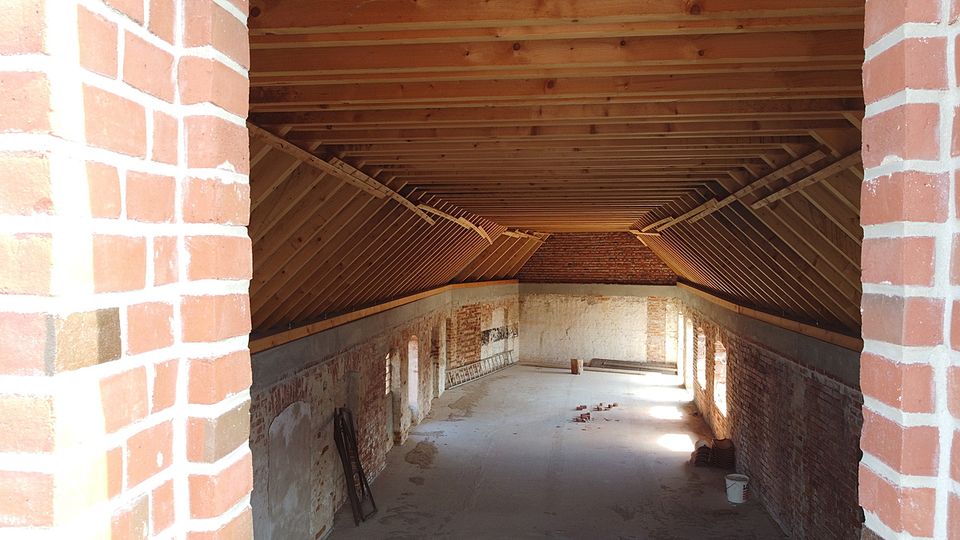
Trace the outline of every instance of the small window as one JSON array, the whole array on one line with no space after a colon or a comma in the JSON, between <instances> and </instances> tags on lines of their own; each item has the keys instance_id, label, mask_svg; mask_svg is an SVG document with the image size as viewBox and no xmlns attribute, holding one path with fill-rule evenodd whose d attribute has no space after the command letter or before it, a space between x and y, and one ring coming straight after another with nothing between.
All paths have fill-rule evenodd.
<instances>
[{"instance_id":1,"label":"small window","mask_svg":"<svg viewBox=\"0 0 960 540\"><path fill-rule=\"evenodd\" d=\"M702 328L697 328L697 345L696 349L697 353L696 371L698 384L701 389L706 389L707 380L706 379L706 336L704 333Z\"/></svg>"},{"instance_id":2,"label":"small window","mask_svg":"<svg viewBox=\"0 0 960 540\"><path fill-rule=\"evenodd\" d=\"M727 387L726 383L727 375L727 353L723 344L718 339L715 344L714 373L714 401L717 409L725 418L727 415Z\"/></svg>"},{"instance_id":3,"label":"small window","mask_svg":"<svg viewBox=\"0 0 960 540\"><path fill-rule=\"evenodd\" d=\"M385 395L389 395L391 391L391 359L390 354L387 354L385 358Z\"/></svg>"}]
</instances>

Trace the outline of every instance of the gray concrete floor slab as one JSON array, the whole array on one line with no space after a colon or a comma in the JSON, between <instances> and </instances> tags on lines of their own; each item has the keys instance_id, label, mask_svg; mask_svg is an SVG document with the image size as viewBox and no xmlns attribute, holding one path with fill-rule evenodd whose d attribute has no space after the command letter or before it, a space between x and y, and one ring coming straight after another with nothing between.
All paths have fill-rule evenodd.
<instances>
[{"instance_id":1,"label":"gray concrete floor slab","mask_svg":"<svg viewBox=\"0 0 960 540\"><path fill-rule=\"evenodd\" d=\"M674 377L654 374L640 375L589 371L576 377L563 370L525 366L515 366L449 391L434 402L432 413L414 429L407 443L390 451L387 468L371 486L380 510L371 520L355 528L348 505L338 513L331 539L403 539L426 538L473 539L539 538L578 539L776 539L785 537L757 500L735 506L726 501L723 482L724 471L693 467L687 463L695 440L711 436ZM619 406L608 412L594 412L590 424L574 423L575 406L601 403L617 402Z\"/></svg>"}]
</instances>

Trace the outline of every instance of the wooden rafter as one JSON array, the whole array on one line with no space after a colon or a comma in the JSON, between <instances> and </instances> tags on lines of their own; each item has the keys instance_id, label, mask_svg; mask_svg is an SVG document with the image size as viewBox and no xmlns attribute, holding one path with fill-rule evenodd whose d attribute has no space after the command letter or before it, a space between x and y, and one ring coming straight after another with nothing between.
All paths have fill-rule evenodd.
<instances>
[{"instance_id":1,"label":"wooden rafter","mask_svg":"<svg viewBox=\"0 0 960 540\"><path fill-rule=\"evenodd\" d=\"M513 277L550 233L631 231L688 282L778 316L855 331L859 321L859 187L863 172L856 158L864 109L861 74L864 12L863 0L491 0L480 10L461 2L382 0L373 3L348 0L250 0L251 209L250 234L254 242L253 317L257 330L309 323L338 313L456 281L478 281Z\"/></svg>"},{"instance_id":2,"label":"wooden rafter","mask_svg":"<svg viewBox=\"0 0 960 540\"><path fill-rule=\"evenodd\" d=\"M417 208L417 206L396 192L355 168L336 158L332 158L331 163L318 157L298 146L253 124L248 122L248 128L252 136L262 139L275 148L284 152L303 162L315 167L327 174L334 176L351 184L368 194L377 198L390 198L413 212L432 225L433 220Z\"/></svg>"},{"instance_id":3,"label":"wooden rafter","mask_svg":"<svg viewBox=\"0 0 960 540\"><path fill-rule=\"evenodd\" d=\"M482 237L489 243L493 244L493 241L488 233L483 228L476 225L470 221L463 217L455 217L447 213L440 210L424 204L420 204L419 208L424 211L442 218L457 224L463 227L474 231Z\"/></svg>"},{"instance_id":4,"label":"wooden rafter","mask_svg":"<svg viewBox=\"0 0 960 540\"><path fill-rule=\"evenodd\" d=\"M832 163L812 174L800 180L782 188L771 194L766 196L752 204L752 208L757 209L766 206L791 194L804 189L833 175L848 169L862 165L862 160L860 151L859 150Z\"/></svg>"}]
</instances>

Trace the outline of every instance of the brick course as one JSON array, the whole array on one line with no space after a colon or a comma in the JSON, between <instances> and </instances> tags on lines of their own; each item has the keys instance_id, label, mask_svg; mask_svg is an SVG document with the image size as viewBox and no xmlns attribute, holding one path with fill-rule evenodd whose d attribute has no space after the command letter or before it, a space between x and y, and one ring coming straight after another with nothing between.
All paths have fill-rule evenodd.
<instances>
[{"instance_id":1,"label":"brick course","mask_svg":"<svg viewBox=\"0 0 960 540\"><path fill-rule=\"evenodd\" d=\"M738 336L717 325L698 312L686 308L685 316L693 322L693 359L703 354L706 384L701 387L697 361L692 362L695 403L716 436L733 439L737 452L738 470L751 477L750 495L759 498L789 536L797 538L837 539L859 538L860 533L857 468L862 399L859 391L777 354L749 340L748 336ZM718 340L726 350L727 415L721 414L715 403L715 353Z\"/></svg>"},{"instance_id":2,"label":"brick course","mask_svg":"<svg viewBox=\"0 0 960 540\"><path fill-rule=\"evenodd\" d=\"M246 435L248 420L245 406L251 378L245 335L250 325L247 296L250 251L245 225L248 206L246 105L238 106L236 96L247 95L247 70L219 52L228 41L230 55L243 59L247 54L244 4L225 4L226 0L27 0L12 2L0 19L0 50L8 67L0 76L0 147L0 164L13 180L0 188L0 212L7 225L0 237L0 294L7 294L0 320L0 425L6 432L0 458L0 537L101 538L242 538L243 515L248 516L251 467ZM216 370L222 357L230 374L199 390L190 379ZM188 451L190 425L200 425L201 451ZM178 69L218 62L214 77L205 69Z\"/></svg>"},{"instance_id":3,"label":"brick course","mask_svg":"<svg viewBox=\"0 0 960 540\"><path fill-rule=\"evenodd\" d=\"M960 155L960 117L957 113L957 15L960 3L955 0L866 1L864 87L866 110L863 126L864 183L862 191L863 241L863 333L865 342L861 365L861 384L864 394L859 496L866 518L864 538L898 538L908 533L919 537L960 538L960 526L950 505L960 491L960 485L949 477L955 453L956 394L951 392L949 373L960 365L960 318L954 289L960 278L956 233L960 194L956 184L955 157Z\"/></svg>"},{"instance_id":4,"label":"brick course","mask_svg":"<svg viewBox=\"0 0 960 540\"><path fill-rule=\"evenodd\" d=\"M671 285L676 283L678 277L655 254L629 233L565 233L551 235L544 244L523 267L517 277L523 282L542 283L594 283Z\"/></svg>"}]
</instances>

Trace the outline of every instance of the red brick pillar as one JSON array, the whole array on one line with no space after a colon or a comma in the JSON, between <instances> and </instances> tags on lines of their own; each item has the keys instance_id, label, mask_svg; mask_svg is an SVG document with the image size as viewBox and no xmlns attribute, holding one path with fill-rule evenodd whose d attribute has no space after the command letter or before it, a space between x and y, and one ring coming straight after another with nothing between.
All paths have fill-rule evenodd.
<instances>
[{"instance_id":1,"label":"red brick pillar","mask_svg":"<svg viewBox=\"0 0 960 540\"><path fill-rule=\"evenodd\" d=\"M250 537L251 460L247 443L250 372L247 342L250 323L247 294L251 251L246 229L248 211L247 68L246 0L16 0L4 3L0 21L0 275L0 538L34 537L118 539L151 537L205 539Z\"/></svg>"},{"instance_id":2,"label":"red brick pillar","mask_svg":"<svg viewBox=\"0 0 960 540\"><path fill-rule=\"evenodd\" d=\"M863 256L863 332L865 343L861 366L861 382L864 395L860 500L866 514L865 538L893 538L912 537L960 538L960 432L956 431L960 414L960 295L960 264L956 170L960 151L960 118L958 114L957 13L960 2L948 0L867 0L866 5L864 88L867 106L863 129L863 155L866 174L862 192Z\"/></svg>"}]
</instances>

